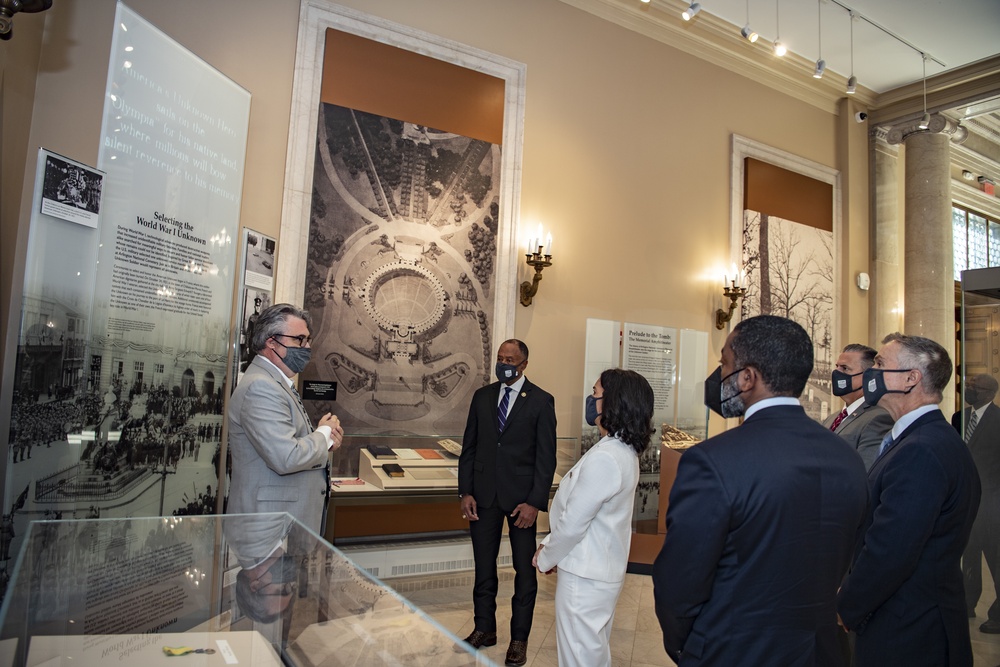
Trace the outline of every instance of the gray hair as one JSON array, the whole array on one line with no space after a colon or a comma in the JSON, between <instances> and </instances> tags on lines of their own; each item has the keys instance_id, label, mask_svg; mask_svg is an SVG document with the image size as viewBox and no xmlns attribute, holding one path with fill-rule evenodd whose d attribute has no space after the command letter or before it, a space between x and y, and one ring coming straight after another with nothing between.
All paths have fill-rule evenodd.
<instances>
[{"instance_id":1,"label":"gray hair","mask_svg":"<svg viewBox=\"0 0 1000 667\"><path fill-rule=\"evenodd\" d=\"M286 303L271 305L260 313L255 324L251 342L253 352L259 352L265 349L267 340L274 336L285 332L286 324L289 317L294 317L304 320L311 333L311 317L308 311Z\"/></svg>"},{"instance_id":2,"label":"gray hair","mask_svg":"<svg viewBox=\"0 0 1000 667\"><path fill-rule=\"evenodd\" d=\"M899 359L901 367L915 368L921 372L922 376L921 384L924 391L930 395L935 396L940 400L953 372L953 366L950 356L945 348L936 342L928 338L917 336L911 336L895 332L883 338L883 344L894 342L898 343L901 349Z\"/></svg>"}]
</instances>

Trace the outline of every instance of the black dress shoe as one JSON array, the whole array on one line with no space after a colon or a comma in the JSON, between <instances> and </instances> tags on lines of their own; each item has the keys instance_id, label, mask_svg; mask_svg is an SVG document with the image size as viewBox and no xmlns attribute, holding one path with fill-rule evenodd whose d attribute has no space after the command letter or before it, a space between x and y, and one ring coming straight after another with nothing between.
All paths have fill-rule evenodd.
<instances>
[{"instance_id":1,"label":"black dress shoe","mask_svg":"<svg viewBox=\"0 0 1000 667\"><path fill-rule=\"evenodd\" d=\"M527 641L513 640L510 643L506 654L505 665L510 666L520 666L526 664L526 657Z\"/></svg>"},{"instance_id":2,"label":"black dress shoe","mask_svg":"<svg viewBox=\"0 0 1000 667\"><path fill-rule=\"evenodd\" d=\"M984 633L991 634L1000 634L1000 620L993 619L989 619L979 626L979 630Z\"/></svg>"},{"instance_id":3,"label":"black dress shoe","mask_svg":"<svg viewBox=\"0 0 1000 667\"><path fill-rule=\"evenodd\" d=\"M484 646L488 647L496 645L497 641L497 637L496 632L483 632L475 629L465 640L466 643L477 649Z\"/></svg>"}]
</instances>

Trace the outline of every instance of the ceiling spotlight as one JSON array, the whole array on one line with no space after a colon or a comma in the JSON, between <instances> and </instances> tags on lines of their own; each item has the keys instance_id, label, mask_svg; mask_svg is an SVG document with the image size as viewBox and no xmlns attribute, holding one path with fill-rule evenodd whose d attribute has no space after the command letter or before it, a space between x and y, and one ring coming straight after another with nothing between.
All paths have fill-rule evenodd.
<instances>
[{"instance_id":1,"label":"ceiling spotlight","mask_svg":"<svg viewBox=\"0 0 1000 667\"><path fill-rule=\"evenodd\" d=\"M851 66L851 75L848 80L846 88L846 94L856 94L857 79L854 73L854 57L853 34L853 28L855 15L852 9L849 13L850 25L850 44Z\"/></svg>"},{"instance_id":2,"label":"ceiling spotlight","mask_svg":"<svg viewBox=\"0 0 1000 667\"><path fill-rule=\"evenodd\" d=\"M818 14L818 20L817 24L818 28L818 56L813 75L814 78L818 79L822 78L825 70L826 64L822 57L822 0L817 0Z\"/></svg>"},{"instance_id":3,"label":"ceiling spotlight","mask_svg":"<svg viewBox=\"0 0 1000 667\"><path fill-rule=\"evenodd\" d=\"M741 31L741 35L746 39L752 43L756 42L759 36L757 32L753 31L750 26L749 0L746 0L746 23Z\"/></svg>"},{"instance_id":4,"label":"ceiling spotlight","mask_svg":"<svg viewBox=\"0 0 1000 667\"><path fill-rule=\"evenodd\" d=\"M921 52L923 74L922 78L923 92L923 114L917 128L921 130L928 130L930 123L930 115L927 110L926 83L926 67L927 55Z\"/></svg>"},{"instance_id":5,"label":"ceiling spotlight","mask_svg":"<svg viewBox=\"0 0 1000 667\"><path fill-rule=\"evenodd\" d=\"M651 0L641 0L641 2L645 4L649 4Z\"/></svg>"},{"instance_id":6,"label":"ceiling spotlight","mask_svg":"<svg viewBox=\"0 0 1000 667\"><path fill-rule=\"evenodd\" d=\"M681 16L685 21L689 21L696 15L701 11L701 5L696 2L692 2L686 10L682 12Z\"/></svg>"},{"instance_id":7,"label":"ceiling spotlight","mask_svg":"<svg viewBox=\"0 0 1000 667\"><path fill-rule=\"evenodd\" d=\"M780 0L776 0L775 6L776 10L776 36L773 45L773 51L775 56L781 57L787 54L787 47L780 41Z\"/></svg>"},{"instance_id":8,"label":"ceiling spotlight","mask_svg":"<svg viewBox=\"0 0 1000 667\"><path fill-rule=\"evenodd\" d=\"M8 40L12 38L13 15L19 12L28 13L35 13L44 11L50 8L52 4L52 0L0 0L0 40Z\"/></svg>"}]
</instances>

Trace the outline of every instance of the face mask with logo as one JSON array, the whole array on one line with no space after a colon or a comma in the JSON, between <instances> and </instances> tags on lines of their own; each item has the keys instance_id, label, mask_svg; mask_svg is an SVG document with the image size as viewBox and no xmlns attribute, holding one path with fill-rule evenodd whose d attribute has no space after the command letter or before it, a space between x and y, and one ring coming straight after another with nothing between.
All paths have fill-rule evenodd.
<instances>
[{"instance_id":1,"label":"face mask with logo","mask_svg":"<svg viewBox=\"0 0 1000 667\"><path fill-rule=\"evenodd\" d=\"M286 349L285 357L281 360L284 364L293 374L297 374L304 370L311 357L311 349L302 347L289 347L272 338L276 342Z\"/></svg>"},{"instance_id":2,"label":"face mask with logo","mask_svg":"<svg viewBox=\"0 0 1000 667\"><path fill-rule=\"evenodd\" d=\"M518 365L506 364L498 362L495 368L496 375L499 380L506 382L516 379L520 374L517 369Z\"/></svg>"},{"instance_id":3,"label":"face mask with logo","mask_svg":"<svg viewBox=\"0 0 1000 667\"><path fill-rule=\"evenodd\" d=\"M729 403L739 398L741 393L736 385L735 381L730 383L726 381L746 368L737 369L723 378L720 365L705 381L704 403L708 408L725 418L741 417L746 410L741 399L734 404ZM724 393L730 393L726 397Z\"/></svg>"},{"instance_id":4,"label":"face mask with logo","mask_svg":"<svg viewBox=\"0 0 1000 667\"><path fill-rule=\"evenodd\" d=\"M883 396L890 393L909 394L916 385L912 386L908 389L904 390L890 390L885 386L884 373L907 373L914 369L885 369L872 367L864 371L863 376L863 390L865 402L870 405L876 405Z\"/></svg>"},{"instance_id":5,"label":"face mask with logo","mask_svg":"<svg viewBox=\"0 0 1000 667\"><path fill-rule=\"evenodd\" d=\"M602 397L595 397L591 395L586 396L585 411L585 419L587 424L591 426L596 426L597 418L602 414L597 411L597 402Z\"/></svg>"},{"instance_id":6,"label":"face mask with logo","mask_svg":"<svg viewBox=\"0 0 1000 667\"><path fill-rule=\"evenodd\" d=\"M863 375L863 372L854 374L848 374L836 369L832 371L832 393L836 396L843 396L852 393L853 389L853 378L859 375Z\"/></svg>"}]
</instances>

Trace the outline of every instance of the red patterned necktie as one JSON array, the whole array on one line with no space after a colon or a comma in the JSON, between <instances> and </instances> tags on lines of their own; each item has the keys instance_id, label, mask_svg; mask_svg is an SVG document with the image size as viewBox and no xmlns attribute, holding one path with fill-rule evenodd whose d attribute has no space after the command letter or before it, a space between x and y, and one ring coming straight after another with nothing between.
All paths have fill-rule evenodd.
<instances>
[{"instance_id":1,"label":"red patterned necktie","mask_svg":"<svg viewBox=\"0 0 1000 667\"><path fill-rule=\"evenodd\" d=\"M840 424L846 417L848 413L846 406L841 412L835 419L832 424L830 428L831 431L835 431Z\"/></svg>"}]
</instances>

